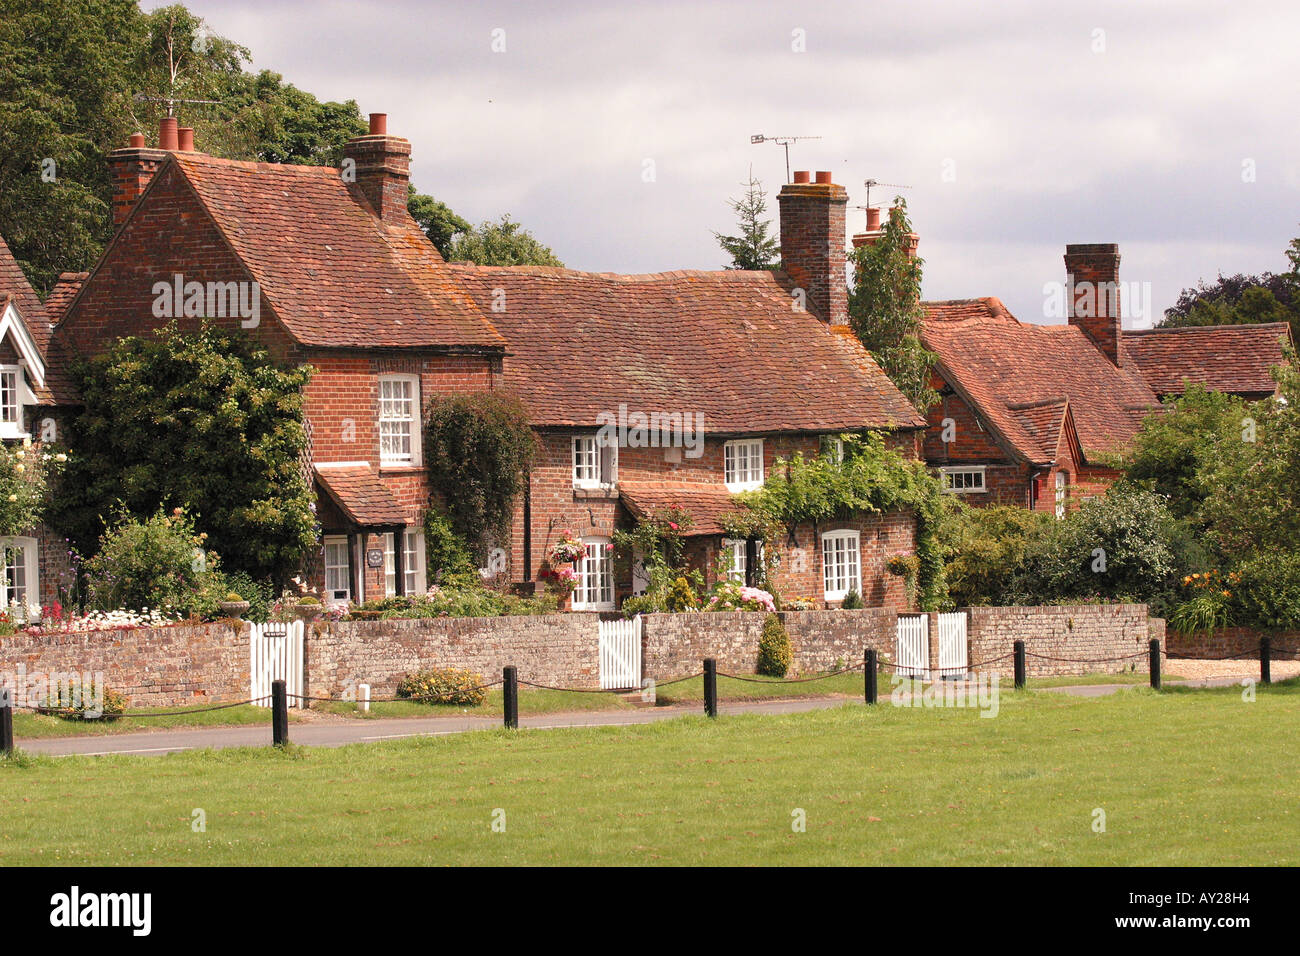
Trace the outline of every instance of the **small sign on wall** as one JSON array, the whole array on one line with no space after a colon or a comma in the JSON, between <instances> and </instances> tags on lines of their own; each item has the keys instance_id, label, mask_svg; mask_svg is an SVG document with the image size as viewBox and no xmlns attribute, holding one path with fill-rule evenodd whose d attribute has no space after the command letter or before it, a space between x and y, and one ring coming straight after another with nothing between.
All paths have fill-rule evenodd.
<instances>
[{"instance_id":1,"label":"small sign on wall","mask_svg":"<svg viewBox=\"0 0 1300 956\"><path fill-rule=\"evenodd\" d=\"M380 548L372 548L367 550L366 555L366 562L368 567L373 568L379 568L384 566L384 551Z\"/></svg>"}]
</instances>

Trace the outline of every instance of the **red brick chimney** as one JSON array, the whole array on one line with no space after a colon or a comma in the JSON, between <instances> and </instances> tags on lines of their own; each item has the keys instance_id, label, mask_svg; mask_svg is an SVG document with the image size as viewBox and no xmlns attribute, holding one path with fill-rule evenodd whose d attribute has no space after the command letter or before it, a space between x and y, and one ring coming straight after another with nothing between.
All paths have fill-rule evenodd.
<instances>
[{"instance_id":1,"label":"red brick chimney","mask_svg":"<svg viewBox=\"0 0 1300 956\"><path fill-rule=\"evenodd\" d=\"M1080 327L1101 352L1117 367L1125 363L1122 345L1121 305L1119 279L1120 256L1117 244L1068 244L1064 258L1067 274L1067 303L1069 324Z\"/></svg>"},{"instance_id":2,"label":"red brick chimney","mask_svg":"<svg viewBox=\"0 0 1300 956\"><path fill-rule=\"evenodd\" d=\"M411 145L408 139L387 135L387 113L371 113L369 120L369 135L353 138L344 147L345 164L350 159L354 164L355 184L378 216L385 222L402 222L409 219L407 208Z\"/></svg>"},{"instance_id":3,"label":"red brick chimney","mask_svg":"<svg viewBox=\"0 0 1300 956\"><path fill-rule=\"evenodd\" d=\"M797 287L805 291L808 311L833 327L848 326L848 305L845 248L847 193L843 187L832 183L830 172L816 172L816 182L811 182L808 171L794 172L794 182L783 186L778 195L782 265Z\"/></svg>"},{"instance_id":4,"label":"red brick chimney","mask_svg":"<svg viewBox=\"0 0 1300 956\"><path fill-rule=\"evenodd\" d=\"M113 187L113 224L115 229L121 226L135 203L146 188L167 155L164 149L146 149L144 134L137 133L131 135L128 146L111 152L108 156L109 169ZM171 119L171 135L175 137L175 120ZM160 143L165 139L161 134ZM164 127L168 120L163 120Z\"/></svg>"}]
</instances>

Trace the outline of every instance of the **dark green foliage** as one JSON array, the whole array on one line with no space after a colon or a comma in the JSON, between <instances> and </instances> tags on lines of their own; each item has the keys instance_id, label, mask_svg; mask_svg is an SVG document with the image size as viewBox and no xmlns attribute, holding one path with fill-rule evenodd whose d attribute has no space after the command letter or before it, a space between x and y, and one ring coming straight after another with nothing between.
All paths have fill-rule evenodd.
<instances>
[{"instance_id":1,"label":"dark green foliage","mask_svg":"<svg viewBox=\"0 0 1300 956\"><path fill-rule=\"evenodd\" d=\"M209 327L181 333L173 323L149 338L130 337L118 341L109 352L77 368L84 407L70 423L68 472L52 505L53 522L70 537L82 553L92 553L104 528L103 516L114 514L118 501L136 518L151 516L161 507L185 507L230 570L281 583L300 566L302 555L316 543L312 495L301 462L306 449L302 388L310 377L310 368L279 368L245 336Z\"/></svg>"},{"instance_id":2,"label":"dark green foliage","mask_svg":"<svg viewBox=\"0 0 1300 956\"><path fill-rule=\"evenodd\" d=\"M764 621L758 649L756 672L761 675L779 678L786 677L793 660L793 649L786 629L779 616L770 613Z\"/></svg>"},{"instance_id":3,"label":"dark green foliage","mask_svg":"<svg viewBox=\"0 0 1300 956\"><path fill-rule=\"evenodd\" d=\"M930 386L930 370L935 360L934 354L925 349L920 338L925 311L921 304L922 259L909 254L911 226L906 214L906 202L899 196L895 201L898 212L886 220L881 237L873 244L865 244L850 252L853 282L849 297L849 321L858 338L901 392L922 412L938 401L939 396Z\"/></svg>"},{"instance_id":4,"label":"dark green foliage","mask_svg":"<svg viewBox=\"0 0 1300 956\"><path fill-rule=\"evenodd\" d=\"M563 267L564 263L546 246L507 214L498 222L486 221L459 234L451 241L449 254L443 256L450 261L469 262L487 266L533 265Z\"/></svg>"},{"instance_id":5,"label":"dark green foliage","mask_svg":"<svg viewBox=\"0 0 1300 956\"><path fill-rule=\"evenodd\" d=\"M493 391L437 397L430 402L427 416L425 454L433 490L445 504L454 531L480 561L485 556L491 539L504 540L507 535L515 501L523 488L525 475L535 455L536 443L523 402L509 392Z\"/></svg>"},{"instance_id":6,"label":"dark green foliage","mask_svg":"<svg viewBox=\"0 0 1300 956\"><path fill-rule=\"evenodd\" d=\"M452 241L457 235L469 232L472 228L469 222L459 216L444 203L431 196L417 193L413 186L409 188L408 211L445 259L451 255Z\"/></svg>"},{"instance_id":7,"label":"dark green foliage","mask_svg":"<svg viewBox=\"0 0 1300 956\"><path fill-rule=\"evenodd\" d=\"M841 609L860 609L864 607L863 599L856 590L850 590L845 596L841 604Z\"/></svg>"},{"instance_id":8,"label":"dark green foliage","mask_svg":"<svg viewBox=\"0 0 1300 956\"><path fill-rule=\"evenodd\" d=\"M211 592L211 603L215 606L221 584L214 576L217 556L208 552L190 517L180 510L167 515L161 509L142 520L123 515L104 535L95 556L84 564L93 605L102 610L127 609L141 611L147 609L172 614L201 614L200 592Z\"/></svg>"},{"instance_id":9,"label":"dark green foliage","mask_svg":"<svg viewBox=\"0 0 1300 956\"><path fill-rule=\"evenodd\" d=\"M766 210L766 194L760 181L754 178L751 170L748 182L743 184L746 190L743 196L728 203L735 213L740 234L736 236L726 236L715 232L714 237L725 252L732 258L726 268L740 270L772 270L779 264L780 248L776 238L768 235L772 222L761 218Z\"/></svg>"},{"instance_id":10,"label":"dark green foliage","mask_svg":"<svg viewBox=\"0 0 1300 956\"><path fill-rule=\"evenodd\" d=\"M942 544L950 556L945 567L949 594L956 606L997 606L1009 603L1008 591L1014 575L1024 562L1029 544L1052 529L1053 519L1046 514L1012 506L973 507L949 498L949 511L941 525Z\"/></svg>"},{"instance_id":11,"label":"dark green foliage","mask_svg":"<svg viewBox=\"0 0 1300 956\"><path fill-rule=\"evenodd\" d=\"M430 507L426 513L424 527L426 550L426 564L429 582L447 588L475 588L481 585L481 575L466 544L456 533L448 516Z\"/></svg>"}]
</instances>

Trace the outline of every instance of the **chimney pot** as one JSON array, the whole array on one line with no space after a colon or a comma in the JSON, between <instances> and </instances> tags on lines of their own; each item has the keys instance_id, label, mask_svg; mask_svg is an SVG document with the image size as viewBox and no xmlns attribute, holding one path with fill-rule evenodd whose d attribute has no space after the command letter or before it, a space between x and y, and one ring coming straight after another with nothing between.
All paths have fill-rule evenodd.
<instances>
[{"instance_id":1,"label":"chimney pot","mask_svg":"<svg viewBox=\"0 0 1300 956\"><path fill-rule=\"evenodd\" d=\"M344 147L344 157L354 164L356 187L365 198L376 215L385 222L409 225L412 221L407 210L411 145L408 140L387 134L387 113L370 114L370 134L351 139Z\"/></svg>"},{"instance_id":2,"label":"chimney pot","mask_svg":"<svg viewBox=\"0 0 1300 956\"><path fill-rule=\"evenodd\" d=\"M129 148L137 149L145 147L145 136L141 133L133 133L129 139Z\"/></svg>"},{"instance_id":3,"label":"chimney pot","mask_svg":"<svg viewBox=\"0 0 1300 956\"><path fill-rule=\"evenodd\" d=\"M178 150L184 152L194 152L194 128L182 127L178 129Z\"/></svg>"},{"instance_id":4,"label":"chimney pot","mask_svg":"<svg viewBox=\"0 0 1300 956\"><path fill-rule=\"evenodd\" d=\"M176 117L165 117L160 121L159 134L159 149L167 151L175 151L179 149L178 138L178 123Z\"/></svg>"},{"instance_id":5,"label":"chimney pot","mask_svg":"<svg viewBox=\"0 0 1300 956\"><path fill-rule=\"evenodd\" d=\"M817 171L815 175L815 182L818 184L832 184L832 173L829 171Z\"/></svg>"},{"instance_id":6,"label":"chimney pot","mask_svg":"<svg viewBox=\"0 0 1300 956\"><path fill-rule=\"evenodd\" d=\"M793 182L796 184L806 184L810 182L810 175L809 171L795 171L793 175Z\"/></svg>"},{"instance_id":7,"label":"chimney pot","mask_svg":"<svg viewBox=\"0 0 1300 956\"><path fill-rule=\"evenodd\" d=\"M880 230L881 221L881 210L877 207L872 207L867 209L867 219L866 228L868 232Z\"/></svg>"},{"instance_id":8,"label":"chimney pot","mask_svg":"<svg viewBox=\"0 0 1300 956\"><path fill-rule=\"evenodd\" d=\"M369 131L370 135L387 135L387 113L371 113L369 116Z\"/></svg>"}]
</instances>

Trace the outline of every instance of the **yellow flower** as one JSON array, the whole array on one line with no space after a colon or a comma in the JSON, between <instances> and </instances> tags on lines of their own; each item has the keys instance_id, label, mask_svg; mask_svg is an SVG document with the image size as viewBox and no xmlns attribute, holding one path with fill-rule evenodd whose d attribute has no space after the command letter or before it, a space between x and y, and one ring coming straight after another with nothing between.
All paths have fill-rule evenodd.
<instances>
[{"instance_id":1,"label":"yellow flower","mask_svg":"<svg viewBox=\"0 0 1300 956\"><path fill-rule=\"evenodd\" d=\"M18 500L18 496L15 494L10 494L8 498L9 502L15 502Z\"/></svg>"},{"instance_id":2,"label":"yellow flower","mask_svg":"<svg viewBox=\"0 0 1300 956\"><path fill-rule=\"evenodd\" d=\"M1183 584L1186 585L1190 583L1192 579L1191 576L1185 576L1183 580Z\"/></svg>"},{"instance_id":3,"label":"yellow flower","mask_svg":"<svg viewBox=\"0 0 1300 956\"><path fill-rule=\"evenodd\" d=\"M1231 597L1231 593L1229 591L1225 590L1223 592L1222 590L1222 595L1226 598L1227 598Z\"/></svg>"},{"instance_id":4,"label":"yellow flower","mask_svg":"<svg viewBox=\"0 0 1300 956\"><path fill-rule=\"evenodd\" d=\"M19 462L15 467L16 472L20 474L25 472L25 465Z\"/></svg>"}]
</instances>

